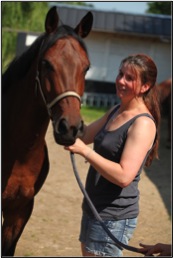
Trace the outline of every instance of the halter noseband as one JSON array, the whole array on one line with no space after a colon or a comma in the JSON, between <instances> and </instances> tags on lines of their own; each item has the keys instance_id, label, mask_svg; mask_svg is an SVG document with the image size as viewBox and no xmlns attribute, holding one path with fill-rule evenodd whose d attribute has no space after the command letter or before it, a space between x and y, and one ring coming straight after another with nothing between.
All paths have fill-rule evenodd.
<instances>
[{"instance_id":1,"label":"halter noseband","mask_svg":"<svg viewBox=\"0 0 173 258\"><path fill-rule=\"evenodd\" d=\"M41 85L39 77L39 73L37 70L36 83L38 86L43 100L47 108L49 116L51 117L51 107L55 105L57 103L62 99L70 96L75 97L81 102L81 98L79 94L78 94L74 91L67 91L59 95L49 103L47 103L47 102L44 95Z\"/></svg>"}]
</instances>

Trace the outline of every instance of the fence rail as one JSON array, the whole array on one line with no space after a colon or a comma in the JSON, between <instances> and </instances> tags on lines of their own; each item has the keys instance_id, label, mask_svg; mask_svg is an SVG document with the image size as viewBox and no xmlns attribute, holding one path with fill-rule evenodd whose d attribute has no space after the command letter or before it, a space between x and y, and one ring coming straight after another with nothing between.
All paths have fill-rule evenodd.
<instances>
[{"instance_id":1,"label":"fence rail","mask_svg":"<svg viewBox=\"0 0 173 258\"><path fill-rule=\"evenodd\" d=\"M82 99L82 103L84 106L99 107L110 107L120 102L117 96L113 94L109 94L95 93L89 93L85 92L83 95Z\"/></svg>"}]
</instances>

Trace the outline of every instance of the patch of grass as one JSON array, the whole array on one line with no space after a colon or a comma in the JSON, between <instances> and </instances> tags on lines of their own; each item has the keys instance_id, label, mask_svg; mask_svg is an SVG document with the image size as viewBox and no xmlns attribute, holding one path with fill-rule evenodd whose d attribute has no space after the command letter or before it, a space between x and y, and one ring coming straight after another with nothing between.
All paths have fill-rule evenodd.
<instances>
[{"instance_id":1,"label":"patch of grass","mask_svg":"<svg viewBox=\"0 0 173 258\"><path fill-rule=\"evenodd\" d=\"M89 123L94 121L98 119L103 116L108 109L109 108L98 108L94 107L82 106L81 110L81 114L85 122L85 123Z\"/></svg>"}]
</instances>

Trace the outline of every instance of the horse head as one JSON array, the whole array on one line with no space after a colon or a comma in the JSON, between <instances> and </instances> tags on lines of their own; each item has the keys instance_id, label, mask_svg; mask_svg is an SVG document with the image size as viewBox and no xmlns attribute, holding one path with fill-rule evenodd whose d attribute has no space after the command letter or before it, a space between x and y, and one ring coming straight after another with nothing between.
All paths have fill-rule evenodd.
<instances>
[{"instance_id":1,"label":"horse head","mask_svg":"<svg viewBox=\"0 0 173 258\"><path fill-rule=\"evenodd\" d=\"M49 11L46 17L45 24L45 37L42 44L39 56L38 71L37 79L43 101L47 108L50 117L52 122L55 140L58 144L65 145L70 145L74 143L76 138L83 134L83 122L80 113L80 105L81 107L80 99L84 92L85 76L86 73L89 68L90 64L86 48L82 38L85 38L91 30L93 19L91 12L88 12L81 20L74 30L66 25L59 26L59 17L55 6L49 10Z\"/></svg>"}]
</instances>

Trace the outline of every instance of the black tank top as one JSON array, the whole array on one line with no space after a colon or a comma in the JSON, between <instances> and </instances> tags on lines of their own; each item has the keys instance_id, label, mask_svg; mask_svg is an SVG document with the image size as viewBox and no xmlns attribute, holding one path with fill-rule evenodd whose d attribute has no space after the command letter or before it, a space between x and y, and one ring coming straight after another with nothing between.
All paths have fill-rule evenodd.
<instances>
[{"instance_id":1,"label":"black tank top","mask_svg":"<svg viewBox=\"0 0 173 258\"><path fill-rule=\"evenodd\" d=\"M87 192L98 212L103 219L113 220L117 220L137 217L139 212L139 196L138 183L140 179L140 174L148 156L150 151L149 151L146 156L136 176L129 186L123 188L112 183L103 177L90 165L86 181L86 188ZM116 112L119 107L119 104L110 114L107 121L103 127L95 137L94 142L94 150L98 153L105 158L115 162L119 163L124 147L126 141L128 129L137 118L141 116L145 116L149 117L154 121L153 117L146 113L144 113L137 115L115 130L111 131L107 131L105 127L113 113ZM93 217L92 211L90 209L85 198L84 197L82 208L89 216Z\"/></svg>"}]
</instances>

